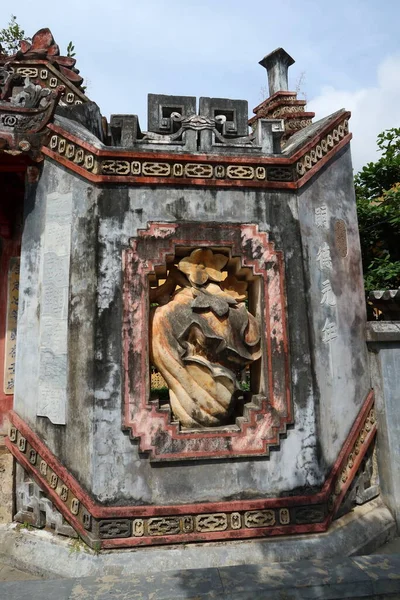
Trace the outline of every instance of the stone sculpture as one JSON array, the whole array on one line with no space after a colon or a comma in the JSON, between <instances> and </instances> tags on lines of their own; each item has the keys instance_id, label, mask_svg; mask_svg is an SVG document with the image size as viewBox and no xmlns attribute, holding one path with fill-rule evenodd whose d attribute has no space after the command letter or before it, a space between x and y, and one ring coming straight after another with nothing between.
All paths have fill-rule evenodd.
<instances>
[{"instance_id":1,"label":"stone sculpture","mask_svg":"<svg viewBox=\"0 0 400 600\"><path fill-rule=\"evenodd\" d=\"M238 378L245 367L261 357L260 327L254 316L246 308L248 282L240 279L224 270L228 262L228 256L208 249L197 248L170 268L166 281L158 287L150 290L151 313L150 331L151 341L150 345L151 361L163 376L169 388L170 403L173 414L183 427L190 428L216 427L227 423L235 416L235 401L240 393Z\"/></svg>"}]
</instances>

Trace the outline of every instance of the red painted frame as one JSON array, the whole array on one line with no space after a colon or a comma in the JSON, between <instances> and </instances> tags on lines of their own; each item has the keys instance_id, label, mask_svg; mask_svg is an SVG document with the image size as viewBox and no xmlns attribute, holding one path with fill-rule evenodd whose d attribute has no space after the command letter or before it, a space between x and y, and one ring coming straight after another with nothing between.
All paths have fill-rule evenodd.
<instances>
[{"instance_id":1,"label":"red painted frame","mask_svg":"<svg viewBox=\"0 0 400 600\"><path fill-rule=\"evenodd\" d=\"M124 359L124 427L140 440L140 451L149 452L152 460L173 460L268 455L270 446L279 446L280 434L284 433L288 424L294 422L291 398L283 255L275 250L266 233L258 231L258 225L213 224L215 239L211 239L209 224L195 224L197 239L193 239L193 223L151 223L147 230L141 230L123 255L124 289L124 316L123 337ZM251 411L249 422L243 424L240 431L228 431L224 430L188 432L180 431L178 425L171 423L168 413L157 408L156 403L149 403L149 370L147 353L142 350L148 346L149 333L148 329L149 313L148 275L159 265L165 265L167 255L174 255L176 246L206 247L217 246L230 248L232 256L241 256L242 265L252 268L254 274L262 277L263 285L265 338L264 369L267 373L268 391L260 409ZM165 450L165 435L161 446L158 441L161 432L168 435L168 451ZM140 357L140 364L134 364L132 357Z\"/></svg>"}]
</instances>

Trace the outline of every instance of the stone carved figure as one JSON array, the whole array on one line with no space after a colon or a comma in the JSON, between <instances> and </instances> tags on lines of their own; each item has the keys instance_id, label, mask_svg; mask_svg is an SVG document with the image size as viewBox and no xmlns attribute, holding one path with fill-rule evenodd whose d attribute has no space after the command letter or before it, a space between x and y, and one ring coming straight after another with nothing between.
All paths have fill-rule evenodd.
<instances>
[{"instance_id":1,"label":"stone carved figure","mask_svg":"<svg viewBox=\"0 0 400 600\"><path fill-rule=\"evenodd\" d=\"M261 356L260 339L260 327L254 316L247 310L246 303L248 282L224 271L229 258L224 254L214 252L210 249L199 248L170 267L164 283L150 290L150 301L153 305L150 315L150 360L167 382L172 412L183 427L190 428L216 427L226 424L235 412L235 401L240 393L238 376L243 369Z\"/></svg>"}]
</instances>

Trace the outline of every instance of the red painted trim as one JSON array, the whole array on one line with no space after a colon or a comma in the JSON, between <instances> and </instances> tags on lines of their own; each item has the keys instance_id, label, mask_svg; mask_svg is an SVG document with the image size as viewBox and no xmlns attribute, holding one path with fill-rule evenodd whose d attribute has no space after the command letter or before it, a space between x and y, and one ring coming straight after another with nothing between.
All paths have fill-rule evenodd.
<instances>
[{"instance_id":1,"label":"red painted trim","mask_svg":"<svg viewBox=\"0 0 400 600\"><path fill-rule=\"evenodd\" d=\"M200 514L231 511L243 511L320 504L327 501L334 485L336 477L341 471L359 434L365 418L373 405L374 399L373 390L368 395L354 423L343 447L320 492L312 495L305 495L258 499L172 505L112 506L102 506L95 503L89 495L80 485L77 481L50 451L42 441L14 411L10 412L9 416L12 423L21 433L52 469L95 518L168 516L181 515L193 513ZM370 443L376 432L376 424L367 435L368 443L365 443L357 458L358 467ZM18 461L25 458L16 445L6 438L6 445ZM51 497L55 496L59 499L57 495L44 479L38 482ZM27 459L23 466L32 473L32 466ZM65 509L64 502L61 506Z\"/></svg>"},{"instance_id":2,"label":"red painted trim","mask_svg":"<svg viewBox=\"0 0 400 600\"><path fill-rule=\"evenodd\" d=\"M238 164L262 166L277 165L288 166L293 164L315 145L337 125L345 119L349 119L352 114L348 111L338 114L334 120L329 122L326 126L305 145L300 148L296 153L288 157L284 156L279 157L245 156L206 154L191 154L164 152L143 152L139 150L125 150L110 148L104 149L100 149L66 131L59 126L52 123L48 125L49 129L85 149L92 154L98 157L106 157L112 159L126 158L135 159L140 159L163 160L174 162L210 162L216 165L221 164ZM331 149L330 155L334 152L337 146ZM122 177L124 181L128 177ZM163 179L161 178L154 178L157 180ZM55 153L57 157L62 158L57 154ZM49 150L47 147L43 150Z\"/></svg>"},{"instance_id":3,"label":"red painted trim","mask_svg":"<svg viewBox=\"0 0 400 600\"><path fill-rule=\"evenodd\" d=\"M93 173L78 165L47 147L42 146L42 153L72 171L95 184L117 184L170 186L198 186L198 187L275 189L292 190L300 189L305 184L353 138L350 132L307 172L293 181L245 180L210 178L167 177L104 175ZM213 165L225 164L248 165L253 167L262 166L266 168L276 166L290 166L295 167L296 162L300 159L320 141L327 134L325 130L289 158L245 157L206 155L187 155L171 154L124 151L115 152L100 150L80 141L72 135L66 132L61 132L65 138L84 147L94 155L98 157L106 157L111 160L122 159L142 159L163 160L171 162L207 162ZM57 126L51 125L52 130Z\"/></svg>"},{"instance_id":4,"label":"red painted trim","mask_svg":"<svg viewBox=\"0 0 400 600\"><path fill-rule=\"evenodd\" d=\"M15 452L16 446L10 442L7 437L4 443L19 463L34 479L41 488L46 490L46 494L50 497L52 502L70 523L79 534L85 539L87 539L87 532L76 518L70 512L66 512L66 507L64 503L53 489L48 486L47 482L36 473L26 456L21 452ZM66 470L58 463L61 471ZM14 414L11 410L10 414L12 420ZM81 487L74 481L80 490ZM28 436L24 436L29 441ZM47 453L49 453L48 449L46 448ZM56 472L56 468L52 470Z\"/></svg>"},{"instance_id":5,"label":"red painted trim","mask_svg":"<svg viewBox=\"0 0 400 600\"><path fill-rule=\"evenodd\" d=\"M297 100L297 92L293 91L294 92L286 91L280 91L276 92L271 96L262 101L261 103L254 108L253 109L253 113L258 112L260 108L267 104L268 104L275 102L278 98L286 99L287 101L287 97L292 97L292 96L296 97L296 102L300 102L300 100ZM306 103L305 99L302 102Z\"/></svg>"},{"instance_id":6,"label":"red painted trim","mask_svg":"<svg viewBox=\"0 0 400 600\"><path fill-rule=\"evenodd\" d=\"M356 419L333 467L330 474L321 491L322 494L327 493L333 480L341 470L360 432L361 427L368 413L374 405L374 394L373 390L370 390Z\"/></svg>"},{"instance_id":7,"label":"red painted trim","mask_svg":"<svg viewBox=\"0 0 400 600\"><path fill-rule=\"evenodd\" d=\"M11 421L42 458L94 518L101 519L188 515L196 516L202 514L218 512L230 512L266 509L292 508L297 506L306 507L321 504L326 506L338 476L346 465L355 443L365 423L369 412L373 406L373 392L371 391L357 417L346 441L321 491L311 496L284 497L242 501L219 502L165 506L104 507L95 503L79 484L58 461L45 445L15 413L10 414ZM262 538L284 535L319 533L327 530L347 490L351 484L365 454L376 433L376 422L365 433L365 439L348 474L348 480L336 497L336 500L323 521L319 523L277 525L252 528L229 529L224 531L183 533L175 535L133 537L123 538L103 539L97 542L102 549L122 548L196 542L207 542L239 539ZM25 470L32 475L35 480L62 514L89 544L94 545L93 534L85 530L77 518L71 514L68 508L40 473L33 468L25 454L20 451L17 445L6 438L6 445Z\"/></svg>"},{"instance_id":8,"label":"red painted trim","mask_svg":"<svg viewBox=\"0 0 400 600\"><path fill-rule=\"evenodd\" d=\"M209 178L208 179L176 177L123 176L99 175L86 170L46 147L42 147L42 152L46 155L70 170L80 175L91 182L100 184L105 183L115 184L158 185L190 186L213 187L230 188L234 187L245 188L250 187L254 188L283 189L296 189L298 186L295 181L289 182L283 182L244 180L233 180ZM152 157L153 160L160 158L158 154ZM221 161L213 161L219 165ZM117 157L109 157L115 159L121 155Z\"/></svg>"},{"instance_id":9,"label":"red painted trim","mask_svg":"<svg viewBox=\"0 0 400 600\"><path fill-rule=\"evenodd\" d=\"M219 225L218 245L230 248L233 256L242 256L242 265L252 268L254 274L262 277L264 291L264 316L266 351L264 368L268 373L268 395L269 401L265 400L260 408L252 411L248 421L242 424L239 431L181 432L178 426L170 422L167 414L148 403L147 369L145 355L138 351L142 359L140 383L134 370L134 383L128 373L132 368L129 358L136 345L149 338L146 324L148 320L148 274L154 271L157 265L164 265L166 255L174 254L176 247L189 245L196 246L212 246L216 243L200 233L197 241L184 236L185 225L181 223L182 232L178 238L176 234L177 224L151 222L146 230L139 230L138 235L123 255L124 285L124 317L123 336L125 380L124 395L124 427L140 440L140 450L150 452L153 460L187 460L193 458L217 458L267 455L270 447L278 445L280 436L292 420L287 328L285 308L284 263L282 253L275 250L266 233L258 231L257 225ZM153 256L151 246L146 246L146 257L139 255L137 249L141 239L153 236L156 241L162 237L166 243ZM172 439L173 448L170 452L160 451L155 440L159 431L165 432ZM271 320L282 324L282 338L276 341L274 352ZM281 375L274 375L274 364L278 364L285 380L283 389L276 389L275 383ZM244 246L250 241L256 245L255 255L245 255ZM215 440L212 450L208 443L200 443L211 438ZM199 232L208 228L208 224L197 224ZM140 300L130 294L140 288ZM197 447L193 447L192 440L199 440ZM255 257L262 248L262 257ZM131 330L136 332L132 339Z\"/></svg>"},{"instance_id":10,"label":"red painted trim","mask_svg":"<svg viewBox=\"0 0 400 600\"><path fill-rule=\"evenodd\" d=\"M321 159L319 161L315 166L302 176L303 177L299 181L300 184L297 186L300 188L306 183L326 164L331 160L334 155L335 155L344 147L350 142L352 138L352 133L348 133L334 148L335 152L332 154L328 154Z\"/></svg>"},{"instance_id":11,"label":"red painted trim","mask_svg":"<svg viewBox=\"0 0 400 600\"><path fill-rule=\"evenodd\" d=\"M130 547L184 543L214 542L216 541L274 537L280 535L284 535L320 533L325 532L328 527L327 519L323 522L314 524L283 525L268 527L243 529L201 533L197 532L184 534L147 537L116 538L108 540L102 540L101 545L102 549L108 549Z\"/></svg>"}]
</instances>

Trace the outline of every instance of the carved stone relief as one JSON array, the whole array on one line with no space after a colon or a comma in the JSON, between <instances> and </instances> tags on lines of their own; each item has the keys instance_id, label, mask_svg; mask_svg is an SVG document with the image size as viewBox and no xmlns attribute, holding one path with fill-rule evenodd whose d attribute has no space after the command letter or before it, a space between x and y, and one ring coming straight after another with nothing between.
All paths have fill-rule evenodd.
<instances>
[{"instance_id":1,"label":"carved stone relief","mask_svg":"<svg viewBox=\"0 0 400 600\"><path fill-rule=\"evenodd\" d=\"M150 315L150 345L151 361L161 374L168 386L171 409L181 426L189 428L216 427L233 421L238 414L238 405L244 393L239 384L244 370L261 356L260 323L248 309L248 287L254 277L250 269L242 269L237 261L230 260L229 253L208 248L198 248L188 252L179 261L179 257L167 265L168 274L157 287L150 288L150 300L152 304ZM235 266L240 271L234 274Z\"/></svg>"},{"instance_id":2,"label":"carved stone relief","mask_svg":"<svg viewBox=\"0 0 400 600\"><path fill-rule=\"evenodd\" d=\"M151 223L146 230L140 230L123 256L124 272L124 383L125 395L123 428L131 430L132 436L140 439L140 451L150 452L151 460L169 460L264 455L279 444L280 435L293 418L290 393L284 287L283 256L255 225L184 223Z\"/></svg>"}]
</instances>

